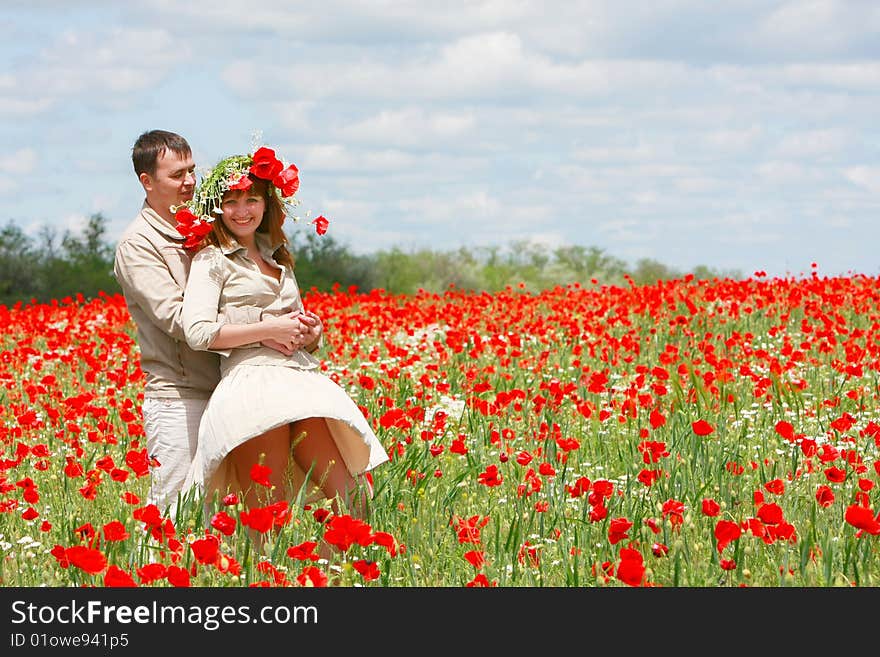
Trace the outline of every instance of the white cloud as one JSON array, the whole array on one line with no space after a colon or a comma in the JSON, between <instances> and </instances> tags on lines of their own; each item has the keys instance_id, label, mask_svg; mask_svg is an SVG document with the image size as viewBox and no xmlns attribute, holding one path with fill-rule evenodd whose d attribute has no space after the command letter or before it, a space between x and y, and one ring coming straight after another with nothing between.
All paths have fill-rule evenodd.
<instances>
[{"instance_id":1,"label":"white cloud","mask_svg":"<svg viewBox=\"0 0 880 657\"><path fill-rule=\"evenodd\" d=\"M756 125L752 125L746 128L711 131L703 135L704 144L713 151L728 154L742 153L754 147L764 134L763 127Z\"/></svg>"},{"instance_id":2,"label":"white cloud","mask_svg":"<svg viewBox=\"0 0 880 657\"><path fill-rule=\"evenodd\" d=\"M853 183L865 189L874 194L880 194L880 167L860 166L850 167L844 170L845 177Z\"/></svg>"},{"instance_id":3,"label":"white cloud","mask_svg":"<svg viewBox=\"0 0 880 657\"><path fill-rule=\"evenodd\" d=\"M603 95L612 92L631 96L635 90L655 89L664 93L691 82L696 72L684 63L659 61L594 59L571 63L556 60L528 48L519 34L507 32L488 32L463 37L437 48L416 51L402 62L365 51L356 59L316 61L312 67L258 64L256 60L240 59L224 68L222 79L236 92L243 96L258 91L283 97L285 89L306 90L312 99L347 97L381 99L487 99L506 100L526 98L530 93L549 93L577 98Z\"/></svg>"},{"instance_id":4,"label":"white cloud","mask_svg":"<svg viewBox=\"0 0 880 657\"><path fill-rule=\"evenodd\" d=\"M808 168L794 162L788 161L775 160L761 163L756 168L756 172L760 178L771 185L778 184L802 184L806 183L813 178Z\"/></svg>"},{"instance_id":5,"label":"white cloud","mask_svg":"<svg viewBox=\"0 0 880 657\"><path fill-rule=\"evenodd\" d=\"M802 131L786 135L782 138L776 150L776 154L781 157L800 158L819 158L836 154L851 144L852 138L847 130L840 128L833 129Z\"/></svg>"},{"instance_id":6,"label":"white cloud","mask_svg":"<svg viewBox=\"0 0 880 657\"><path fill-rule=\"evenodd\" d=\"M473 132L477 121L471 112L452 113L448 112L428 112L418 107L409 107L398 110L386 110L358 122L345 126L338 131L339 136L355 142L378 143L400 147L426 146L458 139Z\"/></svg>"},{"instance_id":7,"label":"white cloud","mask_svg":"<svg viewBox=\"0 0 880 657\"><path fill-rule=\"evenodd\" d=\"M758 42L768 49L792 52L800 50L812 53L838 53L867 37L876 39L876 32L880 24L880 11L875 3L858 0L793 0L785 3L767 15L760 18L756 27L754 42Z\"/></svg>"},{"instance_id":8,"label":"white cloud","mask_svg":"<svg viewBox=\"0 0 880 657\"><path fill-rule=\"evenodd\" d=\"M880 62L872 61L859 61L855 62L822 64L794 64L768 69L768 80L790 85L813 87L818 87L822 86L872 92L876 95L880 79Z\"/></svg>"},{"instance_id":9,"label":"white cloud","mask_svg":"<svg viewBox=\"0 0 880 657\"><path fill-rule=\"evenodd\" d=\"M657 238L658 234L655 226L649 226L640 221L625 219L618 219L614 220L600 222L597 228L598 232L606 237L609 242L616 243L642 243L652 241Z\"/></svg>"},{"instance_id":10,"label":"white cloud","mask_svg":"<svg viewBox=\"0 0 880 657\"><path fill-rule=\"evenodd\" d=\"M65 98L78 97L100 106L122 107L132 102L131 94L155 87L173 66L185 62L190 55L188 41L174 38L166 29L133 29L113 27L107 30L88 32L70 30L60 34L56 41L39 51L23 70L0 77L0 112L9 115L45 112Z\"/></svg>"},{"instance_id":11,"label":"white cloud","mask_svg":"<svg viewBox=\"0 0 880 657\"><path fill-rule=\"evenodd\" d=\"M30 173L35 170L38 160L36 151L32 148L23 148L8 154L0 154L0 172L14 174L18 175Z\"/></svg>"}]
</instances>

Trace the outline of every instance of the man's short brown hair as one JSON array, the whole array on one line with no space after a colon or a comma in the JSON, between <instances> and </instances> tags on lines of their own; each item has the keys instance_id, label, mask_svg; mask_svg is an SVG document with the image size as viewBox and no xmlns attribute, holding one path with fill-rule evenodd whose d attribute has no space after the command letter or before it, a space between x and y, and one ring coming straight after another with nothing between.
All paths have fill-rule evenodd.
<instances>
[{"instance_id":1,"label":"man's short brown hair","mask_svg":"<svg viewBox=\"0 0 880 657\"><path fill-rule=\"evenodd\" d=\"M175 133L162 130L151 130L139 135L132 149L132 161L136 175L143 173L154 176L157 166L158 158L168 150L182 157L190 156L192 152L186 139Z\"/></svg>"}]
</instances>

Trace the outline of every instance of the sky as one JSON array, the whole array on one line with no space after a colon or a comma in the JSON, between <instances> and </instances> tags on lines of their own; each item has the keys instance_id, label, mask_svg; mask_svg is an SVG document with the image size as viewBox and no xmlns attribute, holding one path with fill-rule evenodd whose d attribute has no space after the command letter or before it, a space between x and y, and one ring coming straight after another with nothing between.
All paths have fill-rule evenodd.
<instances>
[{"instance_id":1,"label":"sky","mask_svg":"<svg viewBox=\"0 0 880 657\"><path fill-rule=\"evenodd\" d=\"M820 275L880 274L880 6L876 0L583 0L353 1L228 3L211 0L84 1L66 0L0 0L0 204L0 227L12 221L35 238L46 228L77 233L97 211L107 219L107 241L114 242L140 209L144 193L131 167L131 144L146 129L166 129L187 137L199 168L263 144L300 169L299 230L308 230L307 220L323 213L330 221L328 235L355 253L500 247L523 241L551 249L567 246L593 247L631 264L646 257L683 272L702 264L722 272L795 276L810 272L814 262Z\"/></svg>"}]
</instances>

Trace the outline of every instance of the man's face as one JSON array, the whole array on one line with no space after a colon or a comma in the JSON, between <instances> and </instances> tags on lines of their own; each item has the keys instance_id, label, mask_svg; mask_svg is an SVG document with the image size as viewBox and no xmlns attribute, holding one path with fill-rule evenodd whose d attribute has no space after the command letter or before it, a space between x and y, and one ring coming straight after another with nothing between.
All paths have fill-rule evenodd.
<instances>
[{"instance_id":1,"label":"man's face","mask_svg":"<svg viewBox=\"0 0 880 657\"><path fill-rule=\"evenodd\" d=\"M172 217L171 206L181 204L192 199L195 185L194 163L191 153L183 156L167 150L158 157L155 174L142 173L140 179L145 190L148 204L162 217L170 221Z\"/></svg>"}]
</instances>

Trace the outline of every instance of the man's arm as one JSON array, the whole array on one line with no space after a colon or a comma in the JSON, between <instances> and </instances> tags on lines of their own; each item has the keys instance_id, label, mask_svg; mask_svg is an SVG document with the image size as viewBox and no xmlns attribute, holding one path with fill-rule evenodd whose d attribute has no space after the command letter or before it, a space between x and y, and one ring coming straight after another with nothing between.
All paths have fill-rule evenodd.
<instances>
[{"instance_id":1,"label":"man's arm","mask_svg":"<svg viewBox=\"0 0 880 657\"><path fill-rule=\"evenodd\" d=\"M182 323L183 290L174 278L166 262L159 252L149 244L142 244L129 240L118 245L114 263L114 272L125 296L142 309L153 324L172 337L178 340L185 340Z\"/></svg>"}]
</instances>

